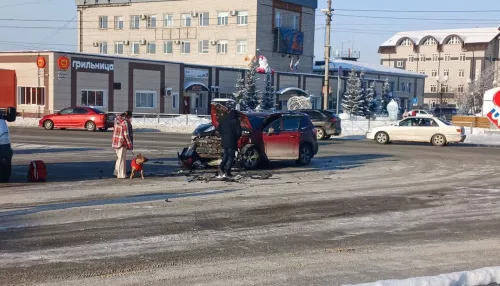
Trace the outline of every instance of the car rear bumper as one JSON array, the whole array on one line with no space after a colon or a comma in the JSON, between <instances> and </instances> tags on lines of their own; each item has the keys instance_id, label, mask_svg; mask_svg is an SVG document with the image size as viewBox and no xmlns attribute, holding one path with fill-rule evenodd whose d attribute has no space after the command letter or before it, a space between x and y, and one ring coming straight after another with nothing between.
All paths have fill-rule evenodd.
<instances>
[{"instance_id":1,"label":"car rear bumper","mask_svg":"<svg viewBox=\"0 0 500 286\"><path fill-rule=\"evenodd\" d=\"M450 135L452 136L447 136L447 141L451 143L455 143L455 142L459 143L463 143L465 141L466 137L466 135Z\"/></svg>"},{"instance_id":2,"label":"car rear bumper","mask_svg":"<svg viewBox=\"0 0 500 286\"><path fill-rule=\"evenodd\" d=\"M110 121L100 124L96 124L96 127L99 128L113 128L114 126L114 122L108 122Z\"/></svg>"},{"instance_id":3,"label":"car rear bumper","mask_svg":"<svg viewBox=\"0 0 500 286\"><path fill-rule=\"evenodd\" d=\"M317 141L313 143L313 154L316 155L319 151L319 146L317 142Z\"/></svg>"}]
</instances>

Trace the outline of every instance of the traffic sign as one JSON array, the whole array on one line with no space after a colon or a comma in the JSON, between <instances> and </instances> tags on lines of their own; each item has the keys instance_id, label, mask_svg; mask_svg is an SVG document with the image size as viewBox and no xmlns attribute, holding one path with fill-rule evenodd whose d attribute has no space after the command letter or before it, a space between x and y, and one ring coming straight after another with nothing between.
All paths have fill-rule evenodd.
<instances>
[{"instance_id":1,"label":"traffic sign","mask_svg":"<svg viewBox=\"0 0 500 286\"><path fill-rule=\"evenodd\" d=\"M498 128L500 129L500 91L498 91L493 97L493 102L494 106L492 109L492 110L487 113L487 117L490 121L493 124Z\"/></svg>"}]
</instances>

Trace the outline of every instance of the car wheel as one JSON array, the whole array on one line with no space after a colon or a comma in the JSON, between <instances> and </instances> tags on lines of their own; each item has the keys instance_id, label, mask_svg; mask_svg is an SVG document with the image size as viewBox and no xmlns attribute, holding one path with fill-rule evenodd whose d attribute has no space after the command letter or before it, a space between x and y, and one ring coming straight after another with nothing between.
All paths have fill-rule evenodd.
<instances>
[{"instance_id":1,"label":"car wheel","mask_svg":"<svg viewBox=\"0 0 500 286\"><path fill-rule=\"evenodd\" d=\"M377 134L376 132L375 138L376 142L380 144L387 144L389 141L389 137L387 133L385 132L378 132Z\"/></svg>"},{"instance_id":2,"label":"car wheel","mask_svg":"<svg viewBox=\"0 0 500 286\"><path fill-rule=\"evenodd\" d=\"M322 140L325 136L325 132L323 128L319 127L315 128L316 130L317 140Z\"/></svg>"},{"instance_id":3,"label":"car wheel","mask_svg":"<svg viewBox=\"0 0 500 286\"><path fill-rule=\"evenodd\" d=\"M53 121L49 120L45 120L47 121L44 121L43 125L46 130L52 130L54 129L54 125Z\"/></svg>"},{"instance_id":4,"label":"car wheel","mask_svg":"<svg viewBox=\"0 0 500 286\"><path fill-rule=\"evenodd\" d=\"M96 126L94 122L93 121L89 121L85 124L85 128L89 131L92 131L90 132L96 131Z\"/></svg>"},{"instance_id":5,"label":"car wheel","mask_svg":"<svg viewBox=\"0 0 500 286\"><path fill-rule=\"evenodd\" d=\"M439 134L435 134L431 139L431 143L435 146L445 146L447 144L445 135Z\"/></svg>"},{"instance_id":6,"label":"car wheel","mask_svg":"<svg viewBox=\"0 0 500 286\"><path fill-rule=\"evenodd\" d=\"M313 154L311 146L308 144L303 144L300 146L299 153L299 158L296 162L300 165L308 165L312 159L313 158Z\"/></svg>"},{"instance_id":7,"label":"car wheel","mask_svg":"<svg viewBox=\"0 0 500 286\"><path fill-rule=\"evenodd\" d=\"M0 165L0 183L8 183L10 179L12 170L12 166L11 164L8 164L4 165Z\"/></svg>"},{"instance_id":8,"label":"car wheel","mask_svg":"<svg viewBox=\"0 0 500 286\"><path fill-rule=\"evenodd\" d=\"M260 163L260 154L258 150L253 146L247 149L242 155L241 162L241 164L244 168L248 170L252 170L257 169Z\"/></svg>"},{"instance_id":9,"label":"car wheel","mask_svg":"<svg viewBox=\"0 0 500 286\"><path fill-rule=\"evenodd\" d=\"M326 140L330 139L331 137L331 135L327 135L323 138Z\"/></svg>"},{"instance_id":10,"label":"car wheel","mask_svg":"<svg viewBox=\"0 0 500 286\"><path fill-rule=\"evenodd\" d=\"M104 132L105 132L109 129L107 128L99 128L99 131Z\"/></svg>"}]
</instances>

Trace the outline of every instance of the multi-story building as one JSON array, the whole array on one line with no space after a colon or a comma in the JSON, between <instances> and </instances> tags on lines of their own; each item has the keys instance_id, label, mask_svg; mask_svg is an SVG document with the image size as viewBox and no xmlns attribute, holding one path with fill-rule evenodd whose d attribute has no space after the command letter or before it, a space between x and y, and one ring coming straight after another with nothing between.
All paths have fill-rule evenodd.
<instances>
[{"instance_id":1,"label":"multi-story building","mask_svg":"<svg viewBox=\"0 0 500 286\"><path fill-rule=\"evenodd\" d=\"M295 65L300 57L299 68L301 72L312 72L314 45L315 13L317 6L317 0L220 0L213 1L195 0L76 0L78 14L78 52L112 54L121 56L219 66L246 67L253 55L264 55L268 60L271 68L280 71L290 70L291 62Z\"/></svg>"},{"instance_id":2,"label":"multi-story building","mask_svg":"<svg viewBox=\"0 0 500 286\"><path fill-rule=\"evenodd\" d=\"M500 31L499 28L479 28L444 30L415 31L401 32L394 35L379 47L379 53L381 57L381 65L397 68L428 75L425 86L424 99L424 105L431 107L439 106L443 97L443 105L453 105L457 102L454 100L455 94L465 92L469 83L479 78L480 73L492 65L500 65L499 59L500 51Z\"/></svg>"}]
</instances>

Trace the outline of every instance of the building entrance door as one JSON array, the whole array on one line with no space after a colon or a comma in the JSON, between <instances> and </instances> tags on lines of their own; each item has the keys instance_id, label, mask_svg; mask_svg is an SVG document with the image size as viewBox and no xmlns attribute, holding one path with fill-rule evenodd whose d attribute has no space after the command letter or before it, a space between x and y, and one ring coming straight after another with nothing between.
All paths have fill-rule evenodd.
<instances>
[{"instance_id":1,"label":"building entrance door","mask_svg":"<svg viewBox=\"0 0 500 286\"><path fill-rule=\"evenodd\" d=\"M183 114L190 114L191 110L191 97L187 96L184 96L183 101Z\"/></svg>"}]
</instances>

